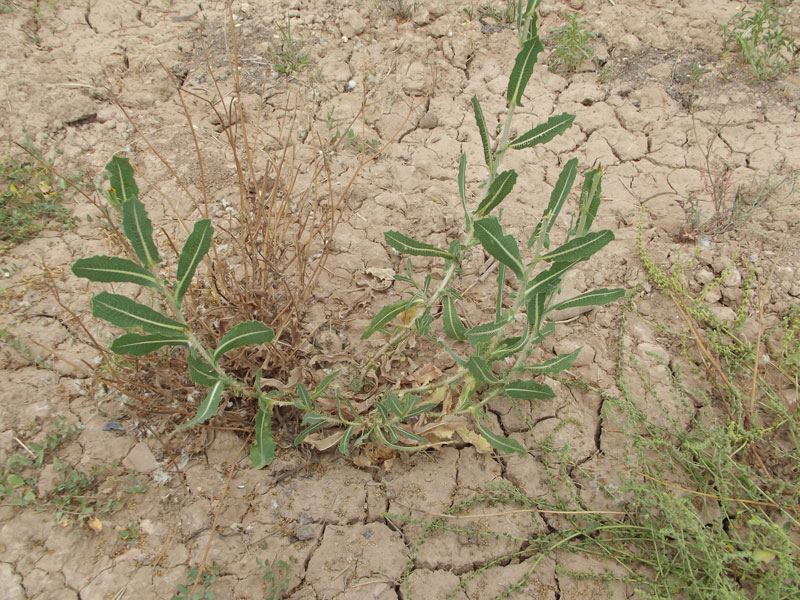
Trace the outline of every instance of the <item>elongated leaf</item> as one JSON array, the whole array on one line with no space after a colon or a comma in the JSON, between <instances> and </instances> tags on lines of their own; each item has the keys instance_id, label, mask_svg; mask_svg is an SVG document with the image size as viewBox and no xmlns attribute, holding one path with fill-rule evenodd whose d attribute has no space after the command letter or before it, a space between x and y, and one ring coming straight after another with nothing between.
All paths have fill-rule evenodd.
<instances>
[{"instance_id":1,"label":"elongated leaf","mask_svg":"<svg viewBox=\"0 0 800 600\"><path fill-rule=\"evenodd\" d=\"M160 259L152 235L152 226L143 203L136 198L131 198L122 205L122 225L123 231L139 261L147 268L159 263Z\"/></svg>"},{"instance_id":2,"label":"elongated leaf","mask_svg":"<svg viewBox=\"0 0 800 600\"><path fill-rule=\"evenodd\" d=\"M459 194L463 209L466 223L471 222L466 200L466 176L467 158L465 153L462 153L459 163L458 176L458 184Z\"/></svg>"},{"instance_id":3,"label":"elongated leaf","mask_svg":"<svg viewBox=\"0 0 800 600\"><path fill-rule=\"evenodd\" d=\"M190 377L193 383L206 387L212 387L219 380L219 375L215 372L214 367L205 362L202 358L190 353L187 357L187 361L189 368Z\"/></svg>"},{"instance_id":4,"label":"elongated leaf","mask_svg":"<svg viewBox=\"0 0 800 600\"><path fill-rule=\"evenodd\" d=\"M298 400L301 406L308 411L313 411L314 406L310 395L305 385L301 382L297 383Z\"/></svg>"},{"instance_id":5,"label":"elongated leaf","mask_svg":"<svg viewBox=\"0 0 800 600\"><path fill-rule=\"evenodd\" d=\"M188 346L188 340L184 334L178 333L168 336L156 334L146 335L141 335L134 333L127 333L115 339L110 346L110 350L116 354L139 357L155 351L164 346Z\"/></svg>"},{"instance_id":6,"label":"elongated leaf","mask_svg":"<svg viewBox=\"0 0 800 600\"><path fill-rule=\"evenodd\" d=\"M527 302L527 319L530 326L535 335L538 334L545 314L545 304L549 294L546 292L541 292L531 296Z\"/></svg>"},{"instance_id":7,"label":"elongated leaf","mask_svg":"<svg viewBox=\"0 0 800 600\"><path fill-rule=\"evenodd\" d=\"M516 106L522 106L521 101L524 92L533 71L534 66L538 59L538 55L544 48L538 36L524 42L521 49L517 55L510 77L507 92L507 98L510 104Z\"/></svg>"},{"instance_id":8,"label":"elongated leaf","mask_svg":"<svg viewBox=\"0 0 800 600\"><path fill-rule=\"evenodd\" d=\"M231 350L247 345L255 345L267 343L274 339L274 331L262 322L254 320L238 324L233 327L226 333L213 355L213 360L216 362L222 355Z\"/></svg>"},{"instance_id":9,"label":"elongated leaf","mask_svg":"<svg viewBox=\"0 0 800 600\"><path fill-rule=\"evenodd\" d=\"M450 295L445 295L443 299L443 313L442 320L445 333L448 338L459 340L466 340L466 329L457 312L454 299Z\"/></svg>"},{"instance_id":10,"label":"elongated leaf","mask_svg":"<svg viewBox=\"0 0 800 600\"><path fill-rule=\"evenodd\" d=\"M76 276L88 279L91 281L108 283L113 282L129 282L152 288L158 288L156 279L148 270L128 259L101 255L76 260L72 267L72 271Z\"/></svg>"},{"instance_id":11,"label":"elongated leaf","mask_svg":"<svg viewBox=\"0 0 800 600\"><path fill-rule=\"evenodd\" d=\"M573 239L549 253L542 256L543 259L549 262L578 262L587 260L594 254L610 242L616 238L611 230L603 230L601 231L589 233L581 237Z\"/></svg>"},{"instance_id":12,"label":"elongated leaf","mask_svg":"<svg viewBox=\"0 0 800 600\"><path fill-rule=\"evenodd\" d=\"M625 295L626 290L623 288L602 288L593 290L562 302L550 308L550 310L559 310L577 307L594 306L600 306L615 301Z\"/></svg>"},{"instance_id":13,"label":"elongated leaf","mask_svg":"<svg viewBox=\"0 0 800 600\"><path fill-rule=\"evenodd\" d=\"M488 323L476 326L466 332L466 336L469 342L473 346L488 341L495 337L505 327L508 322L508 319L492 323Z\"/></svg>"},{"instance_id":14,"label":"elongated leaf","mask_svg":"<svg viewBox=\"0 0 800 600\"><path fill-rule=\"evenodd\" d=\"M362 341L366 339L389 323L395 318L406 310L411 307L412 303L407 300L401 300L386 306L382 308L372 320L361 336Z\"/></svg>"},{"instance_id":15,"label":"elongated leaf","mask_svg":"<svg viewBox=\"0 0 800 600\"><path fill-rule=\"evenodd\" d=\"M596 216L601 200L602 176L602 168L598 168L586 173L581 193L580 204L579 203L580 216L575 233L580 236L586 234L590 229ZM580 228L579 232L577 229L578 225Z\"/></svg>"},{"instance_id":16,"label":"elongated leaf","mask_svg":"<svg viewBox=\"0 0 800 600\"><path fill-rule=\"evenodd\" d=\"M355 426L350 424L345 431L339 443L338 447L341 454L345 456L349 456L350 452L350 441L355 430Z\"/></svg>"},{"instance_id":17,"label":"elongated leaf","mask_svg":"<svg viewBox=\"0 0 800 600\"><path fill-rule=\"evenodd\" d=\"M476 216L485 216L505 199L505 197L512 191L517 179L517 173L513 170L507 170L499 173L490 186L486 196L482 201L475 212Z\"/></svg>"},{"instance_id":18,"label":"elongated leaf","mask_svg":"<svg viewBox=\"0 0 800 600\"><path fill-rule=\"evenodd\" d=\"M418 241L403 235L398 232L390 230L384 233L384 237L387 244L399 252L417 256L430 256L448 259L455 260L455 256L432 245Z\"/></svg>"},{"instance_id":19,"label":"elongated leaf","mask_svg":"<svg viewBox=\"0 0 800 600\"><path fill-rule=\"evenodd\" d=\"M473 95L471 100L477 125L479 130L482 143L485 162L491 173L492 171L493 159L490 140L483 112L480 104L477 95Z\"/></svg>"},{"instance_id":20,"label":"elongated leaf","mask_svg":"<svg viewBox=\"0 0 800 600\"><path fill-rule=\"evenodd\" d=\"M467 367L471 375L480 383L493 384L499 383L500 381L494 373L486 361L481 358L476 356L471 356L467 362Z\"/></svg>"},{"instance_id":21,"label":"elongated leaf","mask_svg":"<svg viewBox=\"0 0 800 600\"><path fill-rule=\"evenodd\" d=\"M525 328L522 336L518 336L506 338L500 341L490 355L490 360L494 361L503 359L519 352L524 348L528 340L530 330L527 320L524 322Z\"/></svg>"},{"instance_id":22,"label":"elongated leaf","mask_svg":"<svg viewBox=\"0 0 800 600\"><path fill-rule=\"evenodd\" d=\"M209 219L204 219L196 222L181 251L178 262L176 276L177 280L175 286L174 295L177 305L181 305L183 297L188 289L198 265L209 249L213 233L213 227Z\"/></svg>"},{"instance_id":23,"label":"elongated leaf","mask_svg":"<svg viewBox=\"0 0 800 600\"><path fill-rule=\"evenodd\" d=\"M529 283L525 291L526 301L529 301L531 297L537 294L551 291L559 285L564 275L575 263L570 262L559 262L552 264L550 268L540 272Z\"/></svg>"},{"instance_id":24,"label":"elongated leaf","mask_svg":"<svg viewBox=\"0 0 800 600\"><path fill-rule=\"evenodd\" d=\"M565 112L551 117L545 122L526 132L509 143L509 147L515 149L522 149L531 147L548 142L571 127L576 115Z\"/></svg>"},{"instance_id":25,"label":"elongated leaf","mask_svg":"<svg viewBox=\"0 0 800 600\"><path fill-rule=\"evenodd\" d=\"M112 200L116 203L118 209L130 199L137 199L139 192L134 175L134 171L130 163L129 159L118 156L113 156L111 160L104 166L109 175L110 181L110 195Z\"/></svg>"},{"instance_id":26,"label":"elongated leaf","mask_svg":"<svg viewBox=\"0 0 800 600\"><path fill-rule=\"evenodd\" d=\"M321 428L328 423L328 419L324 416L316 413L307 413L303 418L300 425L310 425L298 434L294 440L293 444L297 446L310 434Z\"/></svg>"},{"instance_id":27,"label":"elongated leaf","mask_svg":"<svg viewBox=\"0 0 800 600\"><path fill-rule=\"evenodd\" d=\"M225 382L219 380L212 386L203 402L198 409L198 411L194 417L177 428L177 432L205 422L210 418L216 415L218 411L222 393L225 388Z\"/></svg>"},{"instance_id":28,"label":"elongated leaf","mask_svg":"<svg viewBox=\"0 0 800 600\"><path fill-rule=\"evenodd\" d=\"M261 403L257 412L255 422L253 435L254 442L250 450L250 456L251 462L254 468L259 469L269 465L274 459L276 444L273 437L271 428L272 420L272 404L266 405Z\"/></svg>"},{"instance_id":29,"label":"elongated leaf","mask_svg":"<svg viewBox=\"0 0 800 600\"><path fill-rule=\"evenodd\" d=\"M92 315L124 329L140 328L149 333L160 334L169 336L187 329L185 326L159 313L153 309L138 303L122 295L105 292L101 292L92 299Z\"/></svg>"},{"instance_id":30,"label":"elongated leaf","mask_svg":"<svg viewBox=\"0 0 800 600\"><path fill-rule=\"evenodd\" d=\"M504 388L504 394L512 398L532 401L535 400L546 399L555 397L555 392L549 386L530 380L525 381L516 381L509 384Z\"/></svg>"},{"instance_id":31,"label":"elongated leaf","mask_svg":"<svg viewBox=\"0 0 800 600\"><path fill-rule=\"evenodd\" d=\"M503 234L501 226L497 218L493 217L488 217L475 222L475 235L489 254L511 269L520 280L525 279L525 271L517 243L513 236Z\"/></svg>"},{"instance_id":32,"label":"elongated leaf","mask_svg":"<svg viewBox=\"0 0 800 600\"><path fill-rule=\"evenodd\" d=\"M578 158L572 158L563 167L556 184L551 194L549 203L542 220L547 220L547 233L551 230L562 209L566 199L569 195L575 180L577 174Z\"/></svg>"},{"instance_id":33,"label":"elongated leaf","mask_svg":"<svg viewBox=\"0 0 800 600\"><path fill-rule=\"evenodd\" d=\"M561 372L570 368L579 355L581 348L578 348L571 353L559 355L549 360L539 364L525 367L525 371L536 374L555 374Z\"/></svg>"},{"instance_id":34,"label":"elongated leaf","mask_svg":"<svg viewBox=\"0 0 800 600\"><path fill-rule=\"evenodd\" d=\"M493 432L480 420L476 418L475 421L481 435L494 449L506 454L516 453L522 455L527 453L520 443L512 438L508 438L498 435Z\"/></svg>"}]
</instances>

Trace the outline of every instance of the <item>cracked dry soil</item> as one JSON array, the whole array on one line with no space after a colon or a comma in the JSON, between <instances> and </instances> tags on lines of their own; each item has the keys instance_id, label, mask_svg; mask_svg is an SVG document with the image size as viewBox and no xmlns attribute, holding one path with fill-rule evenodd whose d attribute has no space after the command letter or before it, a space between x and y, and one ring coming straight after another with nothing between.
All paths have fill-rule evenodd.
<instances>
[{"instance_id":1,"label":"cracked dry soil","mask_svg":"<svg viewBox=\"0 0 800 600\"><path fill-rule=\"evenodd\" d=\"M425 520L446 512L492 483L508 481L535 499L550 497L537 443L548 437L554 449L570 448L574 468L567 471L588 507L613 510L617 502L598 490L617 481L624 464L619 431L610 426L599 395L554 384L558 397L517 410L504 400L493 404L494 425L530 449L526 456L481 455L472 446L453 446L432 454L404 456L362 469L337 454L295 449L283 438L276 461L262 472L250 469L239 437L229 431L195 431L169 445L170 428L146 427L118 394L98 389L74 364L95 359L86 339L43 286L42 264L52 272L64 303L86 318L91 290L68 271L73 260L109 250L94 207L71 199L69 207L80 220L72 231L48 231L0 256L5 272L0 326L58 351L47 369L30 364L6 344L0 345L0 458L3 463L26 441L40 441L59 415L82 430L58 452L62 460L83 469L118 461L145 486L114 513L98 515L103 528L63 526L49 510L0 506L0 595L9 599L171 598L203 556L216 523L206 564L222 567L209 589L219 598L264 598L266 587L256 560L286 561L290 566L286 598L339 600L407 598L401 577L412 559L408 588L415 599L447 598L474 569L523 547L526 539L564 525L559 515L503 514L479 503L467 510L472 525L498 537L442 531L411 554ZM578 7L598 36L593 45L600 63L566 76L537 67L517 123L521 129L563 110L577 114L574 128L542 148L509 158L525 187L506 203L506 221L517 238L539 216L566 157L576 156L582 168L604 165L604 202L597 220L618 239L565 283L574 291L607 286L645 286L623 336L623 345L651 375L653 388L632 390L651 420L687 424L698 405L660 405L653 394L669 383L664 359L674 355L653 323L668 327L679 323L671 304L649 287L635 249L638 223L647 250L661 264L672 265L698 250L698 259L685 280L693 290L724 272L727 279L707 304L724 319L745 293L742 257L762 282L778 260L765 315L767 327L783 318L800 297L797 199L777 211L764 211L729 233L700 241L682 238L686 200L696 197L706 215L711 209L701 147L714 135L717 160L742 184L770 173L791 176L800 170L799 76L795 73L762 85L748 82L745 70L724 58L717 30L740 6L726 0L543 1L540 30L544 35ZM335 239L335 249L305 325L318 354L362 356L371 350L358 336L394 289L364 284L368 269L401 269L400 261L383 244L382 231L392 228L441 245L460 223L455 175L462 150L472 166L480 164L481 147L468 102L473 93L480 96L491 129L505 109L504 93L516 43L512 29L465 16L463 0L421 0L400 20L394 2L342 0L238 0L232 5L239 33L243 84L251 100L267 70L265 104L276 111L291 97L300 97L321 129L330 110L343 128L362 103L346 83L366 77L375 94L365 117L369 137L386 141L416 105L397 141L358 177ZM182 216L195 220L176 185L113 102L112 94L196 191L195 155L173 82L161 65L188 91L211 94L201 42L205 39L210 66L230 94L224 2L110 0L37 2L18 0L1 16L2 136L19 141L27 133L40 150L62 149L54 164L66 173L82 168L98 174L111 154L125 150L149 181L142 194L153 220L171 234L179 231L173 211L155 189L174 199ZM614 394L620 307L614 305L564 319L536 358L544 359L583 346L572 374ZM618 567L591 557L555 552L541 560L526 583L511 598L574 599L634 596L626 584L572 578L557 569L600 572ZM206 183L219 218L236 192L233 163L207 110L198 102L189 106L207 161ZM531 559L493 564L455 593L459 600L491 599L532 567ZM310 67L292 77L268 74L287 15L294 35L309 53ZM489 285L473 289L473 319L494 302ZM332 168L344 174L357 162L358 152L344 147ZM95 493L122 499L121 484L109 476ZM485 258L475 256L466 266L464 278L481 275ZM118 533L135 522L139 537L128 543ZM474 187L482 174L472 169L468 183ZM419 364L395 364L409 374ZM111 334L95 321L97 336Z\"/></svg>"}]
</instances>

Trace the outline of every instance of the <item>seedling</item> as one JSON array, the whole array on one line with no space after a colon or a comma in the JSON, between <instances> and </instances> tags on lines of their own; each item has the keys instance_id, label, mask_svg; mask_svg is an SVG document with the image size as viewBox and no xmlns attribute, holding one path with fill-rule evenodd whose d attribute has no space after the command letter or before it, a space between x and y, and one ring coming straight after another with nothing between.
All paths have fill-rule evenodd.
<instances>
[{"instance_id":1,"label":"seedling","mask_svg":"<svg viewBox=\"0 0 800 600\"><path fill-rule=\"evenodd\" d=\"M279 27L282 39L282 48L276 55L275 69L279 72L287 75L301 71L309 64L309 58L308 53L303 51L302 44L292 37L291 20L287 18L287 23L286 27Z\"/></svg>"},{"instance_id":2,"label":"seedling","mask_svg":"<svg viewBox=\"0 0 800 600\"><path fill-rule=\"evenodd\" d=\"M262 580L265 586L265 600L280 600L289 589L289 574L291 567L289 563L279 560L273 561L272 564L266 559L262 562L256 559L258 568L262 573Z\"/></svg>"},{"instance_id":3,"label":"seedling","mask_svg":"<svg viewBox=\"0 0 800 600\"><path fill-rule=\"evenodd\" d=\"M210 567L206 567L201 573L197 567L192 567L189 572L188 577L188 582L185 584L179 584L177 593L172 598L172 600L215 600L216 594L208 589L217 579L220 575L222 570L222 566L214 562ZM197 590L198 585L203 589Z\"/></svg>"},{"instance_id":4,"label":"seedling","mask_svg":"<svg viewBox=\"0 0 800 600\"><path fill-rule=\"evenodd\" d=\"M549 69L554 72L574 73L584 63L591 60L593 56L592 40L597 36L589 30L589 21L578 19L578 13L572 13L568 18L568 23L552 30L554 47L552 53L553 57L550 62Z\"/></svg>"}]
</instances>

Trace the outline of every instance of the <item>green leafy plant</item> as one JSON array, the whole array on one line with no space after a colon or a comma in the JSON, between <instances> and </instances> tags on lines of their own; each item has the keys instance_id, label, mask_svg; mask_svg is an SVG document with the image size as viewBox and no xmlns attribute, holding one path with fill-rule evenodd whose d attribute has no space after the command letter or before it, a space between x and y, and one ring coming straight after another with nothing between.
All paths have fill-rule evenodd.
<instances>
[{"instance_id":1,"label":"green leafy plant","mask_svg":"<svg viewBox=\"0 0 800 600\"><path fill-rule=\"evenodd\" d=\"M25 148L35 156L36 161L22 161L7 155L0 162L0 253L15 245L32 238L53 222L64 228L73 227L73 219L62 203L63 196L67 189L67 182L54 174L47 160L26 142Z\"/></svg>"},{"instance_id":2,"label":"green leafy plant","mask_svg":"<svg viewBox=\"0 0 800 600\"><path fill-rule=\"evenodd\" d=\"M280 600L289 589L289 575L291 568L290 564L281 560L276 560L271 563L265 558L263 562L256 559L259 571L262 571L262 580L265 586L265 600Z\"/></svg>"},{"instance_id":3,"label":"green leafy plant","mask_svg":"<svg viewBox=\"0 0 800 600\"><path fill-rule=\"evenodd\" d=\"M127 527L123 528L118 531L118 535L120 539L130 544L135 544L139 539L139 526L135 521L131 521Z\"/></svg>"},{"instance_id":4,"label":"green leafy plant","mask_svg":"<svg viewBox=\"0 0 800 600\"><path fill-rule=\"evenodd\" d=\"M573 364L578 350L534 366L526 363L532 348L555 330L547 315L555 310L604 304L622 297L624 289L600 289L555 302L563 276L615 238L611 230L591 231L600 204L602 170L587 171L579 198L577 216L558 244L550 237L578 174L577 158L566 162L539 223L530 233L524 258L516 239L505 233L495 210L512 192L518 176L514 170L500 170L504 155L545 143L571 126L575 116L564 112L510 140L510 134L515 108L520 105L542 45L536 27L538 0L518 3L520 46L506 91L509 107L502 133L493 146L478 97L471 98L488 173L477 208L469 209L466 183L467 155L461 156L457 181L464 217L464 233L444 250L394 231L385 232L385 242L398 253L444 260L445 274L435 287L430 273L418 280L409 261L406 273L396 278L410 287L410 295L381 309L361 336L365 340L380 331L389 333L389 339L362 370L357 387L364 388L366 375L384 355L395 353L412 335L427 339L453 358L457 368L443 380L414 388L398 389L388 386L373 390L378 399L365 410L358 410L350 399L331 386L338 373L332 373L311 390L299 382L295 392L262 389L262 374L259 369L252 384L225 369L224 355L245 346L271 343L275 332L263 322L253 320L233 325L213 349L189 327L181 303L201 262L212 244L213 228L209 219L198 220L179 254L174 275L163 275L150 221L139 197L133 169L127 159L115 157L105 166L110 176L109 202L121 213L122 229L136 260L101 255L77 260L71 269L77 276L101 283L135 283L154 294L156 309L122 295L102 291L92 299L92 315L128 331L110 344L111 352L137 358L170 346L184 349L191 379L197 387L207 388L205 398L179 430L204 423L217 414L225 394L251 399L257 404L251 460L256 468L265 466L273 460L275 445L271 428L274 408L287 405L301 410L303 430L294 438L297 445L307 438L323 449L337 446L344 455L367 443L409 451L445 445L456 431L466 441L484 444L504 452L525 452L520 444L493 431L486 408L493 399L503 396L530 401L554 396L553 390L532 377L561 372ZM498 262L496 304L492 320L467 329L457 311L463 294L454 285L470 250L479 246ZM323 440L315 433L326 428L336 429ZM506 275L515 277L517 285L509 286ZM336 411L322 409L322 398ZM479 443L472 429L479 431Z\"/></svg>"},{"instance_id":5,"label":"green leafy plant","mask_svg":"<svg viewBox=\"0 0 800 600\"><path fill-rule=\"evenodd\" d=\"M554 46L549 66L550 71L571 73L576 71L581 65L593 58L594 51L591 44L596 35L588 29L590 25L588 21L579 19L577 13L571 13L568 18L568 23L560 27L551 30Z\"/></svg>"},{"instance_id":6,"label":"green leafy plant","mask_svg":"<svg viewBox=\"0 0 800 600\"><path fill-rule=\"evenodd\" d=\"M204 569L201 573L198 567L192 567L189 572L188 576L188 580L186 584L179 584L177 592L172 598L172 600L215 600L216 594L208 589L219 577L222 571L222 566L214 562L211 566ZM198 586L204 589L197 590Z\"/></svg>"},{"instance_id":7,"label":"green leafy plant","mask_svg":"<svg viewBox=\"0 0 800 600\"><path fill-rule=\"evenodd\" d=\"M302 44L293 37L291 27L291 20L287 18L287 23L286 27L279 27L282 40L281 50L276 53L274 66L277 71L284 74L289 75L295 72L300 72L308 66L309 62L309 54L303 50Z\"/></svg>"},{"instance_id":8,"label":"green leafy plant","mask_svg":"<svg viewBox=\"0 0 800 600\"><path fill-rule=\"evenodd\" d=\"M778 77L797 66L797 61L800 48L793 33L793 27L786 13L772 0L763 0L758 8L744 10L738 13L726 24L721 27L721 32L724 51L736 53L741 60L749 65L757 78L762 80Z\"/></svg>"}]
</instances>

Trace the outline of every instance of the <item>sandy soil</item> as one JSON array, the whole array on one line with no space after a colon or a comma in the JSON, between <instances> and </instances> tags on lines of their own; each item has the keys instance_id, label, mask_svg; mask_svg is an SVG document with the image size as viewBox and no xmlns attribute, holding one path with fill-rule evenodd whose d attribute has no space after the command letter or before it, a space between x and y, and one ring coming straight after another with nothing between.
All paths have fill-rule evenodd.
<instances>
[{"instance_id":1,"label":"sandy soil","mask_svg":"<svg viewBox=\"0 0 800 600\"><path fill-rule=\"evenodd\" d=\"M98 517L102 526L63 526L49 510L0 506L0 589L7 599L172 598L208 549L207 563L222 567L210 589L220 598L262 598L266 589L256 560L291 563L287 597L299 599L406 598L400 582L421 527L384 516L385 511L421 519L446 511L490 483L508 480L532 496L546 496L536 441L552 434L555 447L570 446L573 460L595 479L580 488L589 507L609 508L597 485L616 482L622 464L618 434L601 419L601 398L561 387L557 398L528 408L532 431L510 406L494 405L500 427L532 450L525 458L479 454L469 445L432 454L397 458L389 465L361 468L337 455L295 449L283 438L277 460L263 472L250 469L240 438L230 431L196 431L177 446L168 433L153 436L119 394L103 392L64 359L40 369L0 344L0 462L21 451L21 442L40 442L58 415L82 430L58 455L83 470L120 461L116 476L105 476L97 494L126 501L124 508ZM730 318L746 290L743 276L751 265L762 285L777 262L767 301L766 325L777 323L800 297L797 198L783 199L783 210L760 209L734 231L711 237L686 236L684 202L695 196L706 215L712 211L701 148L723 123L714 147L717 163L729 165L734 184L749 185L754 176L789 176L800 172L799 74L762 84L749 83L746 70L724 58L717 28L740 8L737 2L710 0L543 0L541 32L561 24L571 8L580 8L596 33L595 52L602 64L564 77L538 68L518 118L519 129L565 110L577 114L576 127L544 147L511 161L525 186L505 208L514 235L538 217L566 157L576 156L584 169L600 163L606 168L599 227L613 229L618 239L567 282L578 292L597 286L646 286L636 305L641 315L624 334L625 347L651 372L656 386L666 385L668 375L657 356L671 356L654 324L677 325L672 305L650 290L635 248L639 219L645 245L657 261L670 266L698 251L698 259L684 279L693 291L728 269L722 290L706 300L721 318ZM488 19L467 19L464 0L421 0L406 19L397 19L395 2L341 0L235 1L244 89L257 93L289 15L293 34L310 53L310 67L292 77L268 73L266 106L277 111L289 97L300 97L321 131L332 107L336 127L343 127L361 106L360 83L365 76L374 100L367 113L368 137L386 141L416 105L399 138L357 178L307 328L337 333L312 337L320 353L366 353L359 332L393 291L369 278L367 269L399 269L399 262L382 241L389 227L440 244L459 227L455 176L461 151L478 166L481 150L468 99L478 93L491 128L506 106L503 95L514 54L514 32ZM174 211L156 189L175 201L178 214L196 219L175 183L113 101L112 94L195 192L199 189L192 142L169 70L186 90L211 96L201 39L226 93L232 90L223 2L113 0L18 2L0 18L1 132L12 141L29 134L37 148L64 150L53 158L58 169L99 173L111 154L126 151L148 181L142 195L155 221L171 233L178 230ZM42 264L53 273L65 305L87 317L92 288L72 276L67 267L77 258L110 251L94 207L74 199L70 207L81 220L72 232L51 231L0 256L5 271L0 327L43 343L71 362L95 358L82 333L62 311L44 285ZM543 529L560 527L557 517L518 515L480 520L485 529L506 534L496 539L441 532L426 542L413 557L410 587L414 598L445 598L466 574ZM559 325L541 357L584 346L572 373L613 393L619 307L612 305ZM512 598L625 598L633 590L570 578L556 567L577 571L608 567L580 557L555 554L540 563L533 577ZM189 106L207 160L207 187L220 215L235 184L234 166L208 108L196 101ZM494 566L470 582L456 598L486 599L526 571L527 563ZM670 407L658 406L643 388L639 396L651 419L664 419ZM347 174L359 152L344 147L334 170ZM125 494L127 468L145 486L142 494ZM140 533L131 544L118 534L133 522ZM42 498L56 475L51 468L40 482ZM491 301L490 290L477 289L474 306ZM478 275L484 261L476 256L464 276ZM110 331L89 320L100 339ZM476 168L468 176L474 186L483 176Z\"/></svg>"}]
</instances>

